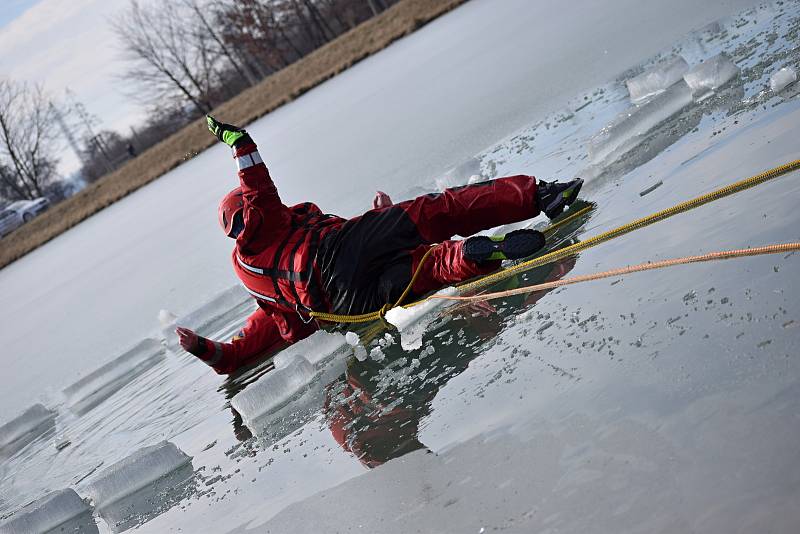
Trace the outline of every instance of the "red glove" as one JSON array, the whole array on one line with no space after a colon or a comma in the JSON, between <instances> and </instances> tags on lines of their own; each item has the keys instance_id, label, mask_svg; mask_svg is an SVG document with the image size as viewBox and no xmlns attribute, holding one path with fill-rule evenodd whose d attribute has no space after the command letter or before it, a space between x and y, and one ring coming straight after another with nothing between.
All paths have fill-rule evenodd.
<instances>
[{"instance_id":1,"label":"red glove","mask_svg":"<svg viewBox=\"0 0 800 534\"><path fill-rule=\"evenodd\" d=\"M199 356L203 354L207 351L207 346L206 339L198 335L190 329L182 327L177 327L176 332L178 336L181 347L186 351L196 356Z\"/></svg>"},{"instance_id":2,"label":"red glove","mask_svg":"<svg viewBox=\"0 0 800 534\"><path fill-rule=\"evenodd\" d=\"M377 209L394 205L389 195L381 191L377 191L375 196L373 200L373 209Z\"/></svg>"}]
</instances>

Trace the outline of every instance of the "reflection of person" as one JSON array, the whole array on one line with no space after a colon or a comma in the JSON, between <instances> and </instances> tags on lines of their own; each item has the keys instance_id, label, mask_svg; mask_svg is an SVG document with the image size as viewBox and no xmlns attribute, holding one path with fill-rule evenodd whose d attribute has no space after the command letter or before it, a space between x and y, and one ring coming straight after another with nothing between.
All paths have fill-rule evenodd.
<instances>
[{"instance_id":1,"label":"reflection of person","mask_svg":"<svg viewBox=\"0 0 800 534\"><path fill-rule=\"evenodd\" d=\"M545 244L542 234L534 230L519 230L499 237L474 236L460 242L449 239L455 234L468 236L482 230L535 217L542 211L552 219L575 200L583 181L579 179L564 183L538 181L532 176L518 175L461 187L390 205L379 195L375 202L376 208L350 220L323 213L313 202L289 206L284 205L251 137L243 130L207 117L208 127L220 140L232 147L241 185L222 198L218 215L225 234L237 240L232 259L234 270L246 289L257 299L261 314L248 322L251 336L258 329L263 348L278 342L293 343L308 336L318 328L309 315L309 311L356 314L373 311L399 298L431 245L438 243L422 266L412 289L414 297L499 268L501 260L530 256ZM190 330L178 328L181 345L222 374L254 355L249 342L224 344L202 338Z\"/></svg>"},{"instance_id":2,"label":"reflection of person","mask_svg":"<svg viewBox=\"0 0 800 534\"><path fill-rule=\"evenodd\" d=\"M426 380L410 388L400 387L400 391L387 387L384 371L392 357L387 355L387 361L351 361L345 376L327 387L325 406L326 417L331 434L344 450L352 453L369 469L415 450L427 448L419 439L419 428L421 420L430 413L430 405L440 388L467 368L480 351L447 353L447 351L437 352L436 363L426 370ZM498 313L481 313L485 308L466 307L456 320L448 324L448 329L455 331L461 329L483 338L493 337L503 328L504 320ZM538 283L552 281L562 278L575 266L575 258L569 258L536 270L531 273ZM508 298L523 307L533 305L552 289L525 296Z\"/></svg>"}]
</instances>

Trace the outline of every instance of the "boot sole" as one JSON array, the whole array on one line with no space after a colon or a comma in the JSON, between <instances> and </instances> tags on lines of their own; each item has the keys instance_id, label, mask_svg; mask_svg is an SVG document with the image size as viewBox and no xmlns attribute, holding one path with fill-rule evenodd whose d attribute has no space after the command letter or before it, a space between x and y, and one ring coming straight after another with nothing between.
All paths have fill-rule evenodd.
<instances>
[{"instance_id":1,"label":"boot sole","mask_svg":"<svg viewBox=\"0 0 800 534\"><path fill-rule=\"evenodd\" d=\"M579 178L576 183L560 193L561 198L551 203L545 211L545 215L550 219L553 219L562 213L566 207L568 207L577 200L580 191L584 182ZM562 203L561 199L564 199L564 195L566 195L566 199Z\"/></svg>"},{"instance_id":2,"label":"boot sole","mask_svg":"<svg viewBox=\"0 0 800 534\"><path fill-rule=\"evenodd\" d=\"M466 240L464 247L464 256L468 259L477 263L481 263L492 260L501 259L520 259L531 255L545 246L545 239L542 233L535 230L524 229L512 231L499 241L486 236L473 236Z\"/></svg>"}]
</instances>

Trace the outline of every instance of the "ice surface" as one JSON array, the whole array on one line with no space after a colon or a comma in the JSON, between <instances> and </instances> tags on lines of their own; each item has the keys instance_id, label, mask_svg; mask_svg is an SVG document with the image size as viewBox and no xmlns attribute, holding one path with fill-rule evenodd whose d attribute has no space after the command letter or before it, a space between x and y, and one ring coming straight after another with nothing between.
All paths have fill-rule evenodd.
<instances>
[{"instance_id":1,"label":"ice surface","mask_svg":"<svg viewBox=\"0 0 800 534\"><path fill-rule=\"evenodd\" d=\"M35 404L17 417L0 427L0 453L7 449L11 450L23 445L54 427L56 412L51 410L40 404Z\"/></svg>"},{"instance_id":2,"label":"ice surface","mask_svg":"<svg viewBox=\"0 0 800 534\"><path fill-rule=\"evenodd\" d=\"M679 112L693 102L693 91L686 82L682 80L674 84L664 92L654 97L646 103L632 107L621 114L591 138L589 142L588 151L592 163L597 164L603 162L613 161L639 144L647 133L660 123Z\"/></svg>"},{"instance_id":3,"label":"ice surface","mask_svg":"<svg viewBox=\"0 0 800 534\"><path fill-rule=\"evenodd\" d=\"M0 524L0 534L45 533L53 530L77 518L85 519L86 515L91 521L91 509L79 496L73 489L64 489L50 493L19 510L5 523ZM94 523L92 522L88 530L80 530L80 532L90 531ZM74 529L63 529L64 532L72 532ZM93 531L97 533L96 526Z\"/></svg>"},{"instance_id":4,"label":"ice surface","mask_svg":"<svg viewBox=\"0 0 800 534\"><path fill-rule=\"evenodd\" d=\"M338 352L349 349L346 337L340 333L333 333L320 330L308 337L296 343L276 354L272 361L277 369L281 369L286 367L298 358L302 358L313 365L318 366Z\"/></svg>"},{"instance_id":5,"label":"ice surface","mask_svg":"<svg viewBox=\"0 0 800 534\"><path fill-rule=\"evenodd\" d=\"M195 330L199 330L206 327L216 319L240 305L253 300L249 293L240 285L235 285L224 291L205 304L188 314L165 324L171 317L159 312L159 320L161 324L163 337L171 348L177 347L178 341L177 336L174 331L176 324Z\"/></svg>"},{"instance_id":6,"label":"ice surface","mask_svg":"<svg viewBox=\"0 0 800 534\"><path fill-rule=\"evenodd\" d=\"M779 92L789 85L793 83L797 80L797 74L794 68L790 67L783 67L771 75L769 82L770 88L773 92Z\"/></svg>"},{"instance_id":7,"label":"ice surface","mask_svg":"<svg viewBox=\"0 0 800 534\"><path fill-rule=\"evenodd\" d=\"M163 347L160 342L154 339L148 338L142 341L113 360L77 381L63 390L67 403L72 411L79 414L87 412L111 396L123 386L131 381L157 362L164 353Z\"/></svg>"},{"instance_id":8,"label":"ice surface","mask_svg":"<svg viewBox=\"0 0 800 534\"><path fill-rule=\"evenodd\" d=\"M191 457L187 455L171 442L164 441L158 444L142 448L104 470L91 480L82 493L90 498L95 507L102 507L110 505L116 501L141 489L191 462Z\"/></svg>"},{"instance_id":9,"label":"ice surface","mask_svg":"<svg viewBox=\"0 0 800 534\"><path fill-rule=\"evenodd\" d=\"M626 82L632 103L640 103L650 97L661 93L675 83L680 80L689 69L689 65L683 57L679 56L675 56L661 63Z\"/></svg>"},{"instance_id":10,"label":"ice surface","mask_svg":"<svg viewBox=\"0 0 800 534\"><path fill-rule=\"evenodd\" d=\"M683 77L685 81L691 89L695 98L701 99L711 92L725 85L739 74L740 70L725 53L720 53L691 68Z\"/></svg>"},{"instance_id":11,"label":"ice surface","mask_svg":"<svg viewBox=\"0 0 800 534\"><path fill-rule=\"evenodd\" d=\"M442 299L430 299L419 305L409 308L404 308L400 306L393 308L386 313L385 319L399 330L401 334L401 345L404 350L414 350L422 347L422 338L430 323L437 317L432 313L446 305L450 302ZM436 293L438 295L456 295L459 291L451 286Z\"/></svg>"},{"instance_id":12,"label":"ice surface","mask_svg":"<svg viewBox=\"0 0 800 534\"><path fill-rule=\"evenodd\" d=\"M276 369L267 373L243 391L235 395L231 400L231 405L242 417L246 424L279 408L306 387L314 378L317 372L314 366L307 360L298 354L285 367Z\"/></svg>"}]
</instances>

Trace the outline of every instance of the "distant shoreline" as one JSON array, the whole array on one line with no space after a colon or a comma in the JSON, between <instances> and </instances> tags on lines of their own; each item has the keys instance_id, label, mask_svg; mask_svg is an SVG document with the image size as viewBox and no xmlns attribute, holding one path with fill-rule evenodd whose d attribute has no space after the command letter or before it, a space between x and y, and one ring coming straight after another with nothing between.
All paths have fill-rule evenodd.
<instances>
[{"instance_id":1,"label":"distant shoreline","mask_svg":"<svg viewBox=\"0 0 800 534\"><path fill-rule=\"evenodd\" d=\"M374 17L217 107L213 112L227 122L243 125L249 124L289 102L366 58L384 49L395 41L412 33L431 21L461 5L468 0L402 0L384 12ZM165 174L217 142L206 130L205 122L197 120L150 148L115 171L95 181L79 193L54 206L38 217L0 240L0 270L98 212Z\"/></svg>"}]
</instances>

